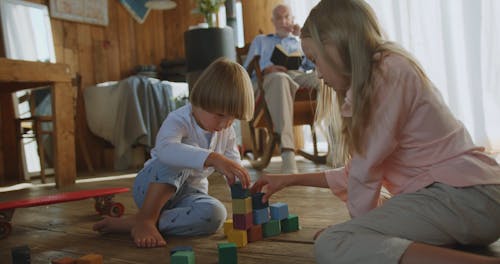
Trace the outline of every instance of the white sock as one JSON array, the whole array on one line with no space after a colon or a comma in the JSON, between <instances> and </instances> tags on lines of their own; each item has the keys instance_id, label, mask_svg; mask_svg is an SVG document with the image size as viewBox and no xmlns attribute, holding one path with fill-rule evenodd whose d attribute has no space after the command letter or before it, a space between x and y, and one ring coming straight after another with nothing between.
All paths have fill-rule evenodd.
<instances>
[{"instance_id":1,"label":"white sock","mask_svg":"<svg viewBox=\"0 0 500 264\"><path fill-rule=\"evenodd\" d=\"M298 173L298 171L295 159L295 155L294 151L284 151L281 153L282 161L282 172L286 174L293 174Z\"/></svg>"}]
</instances>

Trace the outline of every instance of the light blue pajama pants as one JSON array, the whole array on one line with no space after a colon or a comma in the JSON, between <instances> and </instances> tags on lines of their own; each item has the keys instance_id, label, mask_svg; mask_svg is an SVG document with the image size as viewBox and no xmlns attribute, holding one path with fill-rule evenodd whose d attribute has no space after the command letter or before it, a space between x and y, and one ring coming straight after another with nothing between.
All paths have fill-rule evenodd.
<instances>
[{"instance_id":1,"label":"light blue pajama pants","mask_svg":"<svg viewBox=\"0 0 500 264\"><path fill-rule=\"evenodd\" d=\"M137 206L141 208L147 192L148 187L150 183L160 183L169 184L176 187L177 191L163 207L158 222L158 230L165 236L191 236L212 234L218 230L226 219L227 215L226 209L220 201L204 193L189 186L186 180L189 175L183 175L180 170L173 170L164 165L160 161L156 160L149 164L139 172L135 180L133 188L133 195Z\"/></svg>"},{"instance_id":2,"label":"light blue pajama pants","mask_svg":"<svg viewBox=\"0 0 500 264\"><path fill-rule=\"evenodd\" d=\"M324 230L315 242L315 253L317 263L371 263L396 264L407 248L414 241L433 245L446 246L459 244L481 246L495 242L500 236L500 185L484 185L462 188L456 188L440 183L436 183L415 193L401 194L388 200L380 207L366 214L343 223L332 226Z\"/></svg>"}]
</instances>

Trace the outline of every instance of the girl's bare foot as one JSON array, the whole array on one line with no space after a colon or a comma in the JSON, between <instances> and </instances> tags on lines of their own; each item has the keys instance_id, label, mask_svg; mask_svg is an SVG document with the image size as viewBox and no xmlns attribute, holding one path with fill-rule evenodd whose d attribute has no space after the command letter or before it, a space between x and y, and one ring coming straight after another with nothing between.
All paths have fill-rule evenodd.
<instances>
[{"instance_id":1,"label":"girl's bare foot","mask_svg":"<svg viewBox=\"0 0 500 264\"><path fill-rule=\"evenodd\" d=\"M140 222L138 221L135 226L131 230L131 234L137 247L144 248L148 248L165 246L166 242L163 237L158 230L154 222L150 223L151 222Z\"/></svg>"},{"instance_id":2,"label":"girl's bare foot","mask_svg":"<svg viewBox=\"0 0 500 264\"><path fill-rule=\"evenodd\" d=\"M134 214L133 216L129 216L121 218L111 217L106 217L93 225L93 230L98 232L101 233L121 233L130 232L135 224L136 224L136 218Z\"/></svg>"}]
</instances>

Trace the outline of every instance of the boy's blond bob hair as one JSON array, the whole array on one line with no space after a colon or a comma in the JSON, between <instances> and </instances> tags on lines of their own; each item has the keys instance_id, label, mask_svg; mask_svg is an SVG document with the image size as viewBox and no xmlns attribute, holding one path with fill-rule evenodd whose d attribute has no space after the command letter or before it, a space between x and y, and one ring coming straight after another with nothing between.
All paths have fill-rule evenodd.
<instances>
[{"instance_id":1,"label":"boy's blond bob hair","mask_svg":"<svg viewBox=\"0 0 500 264\"><path fill-rule=\"evenodd\" d=\"M252 84L247 71L241 65L226 58L221 57L210 64L195 83L190 95L190 101L193 106L199 107L207 112L227 114L241 120L249 121L253 118L254 110L254 98Z\"/></svg>"}]
</instances>

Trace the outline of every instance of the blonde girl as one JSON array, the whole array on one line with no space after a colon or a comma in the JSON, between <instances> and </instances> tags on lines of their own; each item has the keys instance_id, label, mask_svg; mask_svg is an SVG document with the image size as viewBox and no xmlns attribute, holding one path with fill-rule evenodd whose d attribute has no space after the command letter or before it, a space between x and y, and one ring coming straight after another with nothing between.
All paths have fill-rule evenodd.
<instances>
[{"instance_id":1,"label":"blonde girl","mask_svg":"<svg viewBox=\"0 0 500 264\"><path fill-rule=\"evenodd\" d=\"M267 175L259 179L251 189L257 191L267 188L266 200L275 192L287 186L300 185L330 188L335 195L344 201L353 219L329 227L318 234L314 245L317 263L499 263L500 259L471 254L447 248L456 245L488 245L500 238L500 167L494 159L486 155L482 147L475 146L463 124L454 117L427 76L412 56L395 44L385 40L372 9L363 0L322 0L310 13L302 29L301 38L304 52L316 65L319 77L323 78L322 101L318 108L318 117L335 130L332 140L336 161L347 165L320 173L289 175ZM394 197L387 200L381 199L382 186Z\"/></svg>"}]
</instances>

